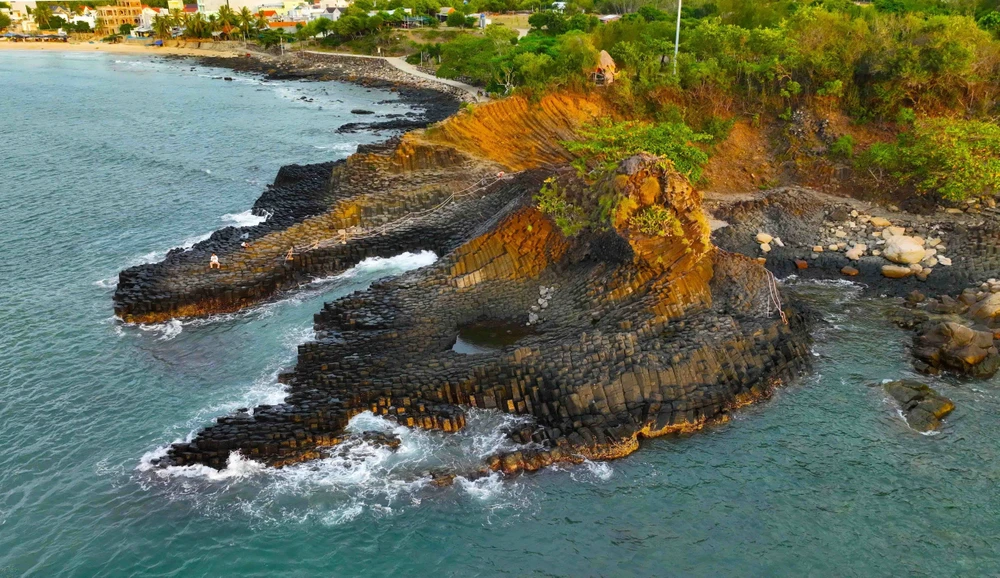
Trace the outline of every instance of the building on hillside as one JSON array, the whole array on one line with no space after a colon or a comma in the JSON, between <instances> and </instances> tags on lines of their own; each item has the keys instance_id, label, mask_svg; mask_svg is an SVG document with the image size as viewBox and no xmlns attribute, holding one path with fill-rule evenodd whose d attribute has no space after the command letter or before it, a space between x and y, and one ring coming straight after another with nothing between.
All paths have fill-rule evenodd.
<instances>
[{"instance_id":1,"label":"building on hillside","mask_svg":"<svg viewBox=\"0 0 1000 578\"><path fill-rule=\"evenodd\" d=\"M99 6L97 9L98 34L105 35L117 34L121 26L127 24L137 27L142 8L140 0L117 0L116 4L103 6Z\"/></svg>"},{"instance_id":2,"label":"building on hillside","mask_svg":"<svg viewBox=\"0 0 1000 578\"><path fill-rule=\"evenodd\" d=\"M307 3L302 0L283 0L282 5L280 11L281 14L286 15L293 10L301 6L305 6Z\"/></svg>"},{"instance_id":3,"label":"building on hillside","mask_svg":"<svg viewBox=\"0 0 1000 578\"><path fill-rule=\"evenodd\" d=\"M613 83L617 75L616 63L607 51L603 50L599 53L597 65L590 75L594 83L599 86L605 86Z\"/></svg>"},{"instance_id":4,"label":"building on hillside","mask_svg":"<svg viewBox=\"0 0 1000 578\"><path fill-rule=\"evenodd\" d=\"M296 24L301 24L301 22L285 21L273 21L267 23L270 30L284 31L285 32L292 33L296 32L297 28Z\"/></svg>"},{"instance_id":5,"label":"building on hillside","mask_svg":"<svg viewBox=\"0 0 1000 578\"><path fill-rule=\"evenodd\" d=\"M164 8L159 8L143 5L139 18L139 22L136 31L140 35L152 34L154 32L153 27L153 21L156 16L161 15L168 15L168 10Z\"/></svg>"},{"instance_id":6,"label":"building on hillside","mask_svg":"<svg viewBox=\"0 0 1000 578\"><path fill-rule=\"evenodd\" d=\"M92 30L97 28L97 11L89 8L85 8L82 14L74 14L68 21L69 24L76 24L80 22L85 22Z\"/></svg>"},{"instance_id":7,"label":"building on hillside","mask_svg":"<svg viewBox=\"0 0 1000 578\"><path fill-rule=\"evenodd\" d=\"M173 10L183 11L184 7L184 0L167 0L167 7L168 11L175 11Z\"/></svg>"},{"instance_id":8,"label":"building on hillside","mask_svg":"<svg viewBox=\"0 0 1000 578\"><path fill-rule=\"evenodd\" d=\"M23 10L14 9L9 13L12 21L9 31L21 34L33 34L38 32L38 27L32 15Z\"/></svg>"},{"instance_id":9,"label":"building on hillside","mask_svg":"<svg viewBox=\"0 0 1000 578\"><path fill-rule=\"evenodd\" d=\"M323 7L305 4L301 4L294 7L284 14L284 20L307 22L317 19L321 17L326 17L326 11Z\"/></svg>"}]
</instances>

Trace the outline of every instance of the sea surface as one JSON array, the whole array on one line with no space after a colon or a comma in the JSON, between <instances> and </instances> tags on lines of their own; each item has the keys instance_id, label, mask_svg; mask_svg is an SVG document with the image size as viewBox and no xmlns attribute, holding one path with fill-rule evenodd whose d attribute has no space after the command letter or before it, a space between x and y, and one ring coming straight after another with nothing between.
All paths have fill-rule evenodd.
<instances>
[{"instance_id":1,"label":"sea surface","mask_svg":"<svg viewBox=\"0 0 1000 578\"><path fill-rule=\"evenodd\" d=\"M323 302L365 287L374 280L434 262L431 252L372 261L247 312L199 321L130 327L112 318L112 294L120 268L161 258L170 247L189 245L219 227L254 222L247 210L282 164L340 159L376 134L336 135L356 107L384 113L409 110L389 93L330 83L263 82L193 65L189 62L98 54L0 53L0 475L0 576L623 576L979 576L1000 574L1000 383L933 378L928 381L958 406L938 435L912 432L878 383L913 376L905 346L910 336L884 320L883 305L845 284L790 286L822 310L826 321L815 333L814 373L721 425L691 436L649 440L629 458L504 479L499 475L435 489L420 476L427 467L477 461L506 443L495 432L506 416L474 412L468 430L455 435L400 429L368 414L354 418L354 429L395 429L404 441L397 453L358 444L347 455L274 471L237 458L222 472L200 468L151 469L148 462L167 446L236 408L282 400L276 374L293 363L297 345L311 337L311 318Z\"/></svg>"}]
</instances>

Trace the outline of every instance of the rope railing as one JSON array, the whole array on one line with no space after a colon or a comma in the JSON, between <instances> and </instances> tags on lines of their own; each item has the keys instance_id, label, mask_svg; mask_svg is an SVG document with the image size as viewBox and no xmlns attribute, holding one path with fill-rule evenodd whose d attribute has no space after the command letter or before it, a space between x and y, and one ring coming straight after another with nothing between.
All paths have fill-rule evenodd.
<instances>
[{"instance_id":1,"label":"rope railing","mask_svg":"<svg viewBox=\"0 0 1000 578\"><path fill-rule=\"evenodd\" d=\"M767 276L768 296L767 316L770 317L770 309L771 305L775 306L784 324L787 325L788 321L783 309L782 303L776 280L772 272L765 268L765 272Z\"/></svg>"}]
</instances>

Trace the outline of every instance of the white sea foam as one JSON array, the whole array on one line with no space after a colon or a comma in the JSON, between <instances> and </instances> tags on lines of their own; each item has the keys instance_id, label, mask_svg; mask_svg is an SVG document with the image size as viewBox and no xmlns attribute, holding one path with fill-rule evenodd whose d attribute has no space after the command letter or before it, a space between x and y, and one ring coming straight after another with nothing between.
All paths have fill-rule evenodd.
<instances>
[{"instance_id":1,"label":"white sea foam","mask_svg":"<svg viewBox=\"0 0 1000 578\"><path fill-rule=\"evenodd\" d=\"M117 287L118 281L118 276L117 274L110 277L103 279L98 280L94 282L95 285L104 289L113 289Z\"/></svg>"},{"instance_id":2,"label":"white sea foam","mask_svg":"<svg viewBox=\"0 0 1000 578\"><path fill-rule=\"evenodd\" d=\"M338 275L314 281L313 283L324 283L332 280L347 279L368 275L379 272L384 272L388 274L396 274L430 265L437 261L437 255L432 251L425 251L416 253L406 252L388 258L374 257L365 259L350 269Z\"/></svg>"},{"instance_id":3,"label":"white sea foam","mask_svg":"<svg viewBox=\"0 0 1000 578\"><path fill-rule=\"evenodd\" d=\"M503 494L505 489L503 476L497 472L492 472L490 475L471 480L464 477L460 477L456 478L456 484L467 494L471 497L481 501L489 501Z\"/></svg>"},{"instance_id":4,"label":"white sea foam","mask_svg":"<svg viewBox=\"0 0 1000 578\"><path fill-rule=\"evenodd\" d=\"M481 466L485 457L515 447L505 432L523 425L527 418L474 408L467 411L467 427L454 434L405 427L367 411L354 417L346 427L349 435L378 430L398 436L401 444L394 450L356 438L337 447L328 457L278 469L270 468L236 453L231 454L226 468L217 470L203 466L154 467L152 462L165 456L170 444L162 445L144 454L135 469L148 475L140 482L147 487L150 480L158 480L169 489L176 483L178 496L194 494L207 501L230 504L219 508L220 515L233 515L231 500L222 498L227 492L257 493L236 509L257 520L312 521L325 525L345 524L362 516L374 518L394 515L421 502L420 492L429 485L428 470L467 471ZM277 383L277 374L295 359L297 344L314 337L311 325L288 329L280 340L286 353L236 398L208 406L174 429L175 442L190 442L201 428L216 416L228 414L237 408L280 404L288 393L285 386ZM474 480L457 477L455 487L481 504L488 515L498 510L524 507L524 486L516 481L505 481L504 475L496 473ZM437 258L431 251L414 254L407 253L390 258L373 258L334 278L358 280L398 272L433 263ZM203 319L180 322L180 326L213 322ZM311 504L303 510L299 505L304 497ZM210 488L197 489L205 483Z\"/></svg>"},{"instance_id":5,"label":"white sea foam","mask_svg":"<svg viewBox=\"0 0 1000 578\"><path fill-rule=\"evenodd\" d=\"M231 213L222 215L221 219L229 225L237 227L250 227L255 226L264 222L271 216L268 214L261 216L255 215L249 210L239 213Z\"/></svg>"},{"instance_id":6,"label":"white sea foam","mask_svg":"<svg viewBox=\"0 0 1000 578\"><path fill-rule=\"evenodd\" d=\"M227 460L227 466L220 471L204 465L174 466L156 470L151 462L155 459L161 458L166 455L166 449L157 449L144 455L138 469L142 471L152 471L160 477L197 478L214 482L225 480L242 479L262 473L267 469L262 463L244 458L238 451L231 452Z\"/></svg>"},{"instance_id":7,"label":"white sea foam","mask_svg":"<svg viewBox=\"0 0 1000 578\"><path fill-rule=\"evenodd\" d=\"M336 143L331 145L313 145L314 148L318 150L329 150L337 152L350 154L355 152L359 143L355 142L344 142L340 143Z\"/></svg>"},{"instance_id":8,"label":"white sea foam","mask_svg":"<svg viewBox=\"0 0 1000 578\"><path fill-rule=\"evenodd\" d=\"M185 238L180 245L167 250L156 250L132 257L127 260L125 266L126 268L149 263L155 263L163 260L168 252L174 248L180 248L186 250L190 249L196 244L209 238L212 233L206 233Z\"/></svg>"},{"instance_id":9,"label":"white sea foam","mask_svg":"<svg viewBox=\"0 0 1000 578\"><path fill-rule=\"evenodd\" d=\"M457 434L406 428L370 412L359 414L348 423L347 432L357 434L368 431L391 432L400 438L400 446L395 450L355 438L335 448L328 457L278 469L268 468L233 451L224 469L216 470L203 466L175 466L157 469L152 463L165 456L169 446L164 445L144 454L136 469L177 488L181 495L193 494L213 501L220 500L224 494L212 493L213 487L223 492L257 492L250 502L241 505L240 510L254 519L304 522L311 519L323 525L345 524L362 516L378 518L394 515L422 502L421 494L431 483L426 471L438 468L455 471L482 464L478 453L485 448L500 447L496 441L484 444L482 440L503 437L498 424L507 424L509 416L496 411L472 410L467 429ZM495 472L476 479L456 478L455 488L481 506L489 519L496 511L523 509L528 502L523 484ZM304 499L309 503L304 512L299 506ZM182 441L190 441L195 433L191 434Z\"/></svg>"}]
</instances>

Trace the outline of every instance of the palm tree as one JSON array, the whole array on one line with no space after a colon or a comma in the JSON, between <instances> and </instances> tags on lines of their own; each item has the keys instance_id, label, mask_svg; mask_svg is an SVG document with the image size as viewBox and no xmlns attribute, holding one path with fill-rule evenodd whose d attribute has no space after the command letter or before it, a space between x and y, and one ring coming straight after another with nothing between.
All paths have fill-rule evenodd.
<instances>
[{"instance_id":1,"label":"palm tree","mask_svg":"<svg viewBox=\"0 0 1000 578\"><path fill-rule=\"evenodd\" d=\"M184 23L185 17L183 12L179 9L174 9L170 11L171 26L180 26Z\"/></svg>"},{"instance_id":2,"label":"palm tree","mask_svg":"<svg viewBox=\"0 0 1000 578\"><path fill-rule=\"evenodd\" d=\"M221 5L217 12L220 25L224 26L227 25L235 25L237 22L236 14L228 4Z\"/></svg>"},{"instance_id":3,"label":"palm tree","mask_svg":"<svg viewBox=\"0 0 1000 578\"><path fill-rule=\"evenodd\" d=\"M257 13L257 17L255 21L255 27L258 31L262 30L266 30L269 28L267 19L265 18L263 10L262 10Z\"/></svg>"},{"instance_id":4,"label":"palm tree","mask_svg":"<svg viewBox=\"0 0 1000 578\"><path fill-rule=\"evenodd\" d=\"M243 6L237 16L239 27L245 39L249 35L250 31L254 23L255 19L253 14L248 7Z\"/></svg>"},{"instance_id":5,"label":"palm tree","mask_svg":"<svg viewBox=\"0 0 1000 578\"><path fill-rule=\"evenodd\" d=\"M172 34L172 24L170 16L157 14L153 19L152 26L156 37L163 39L170 38Z\"/></svg>"},{"instance_id":6,"label":"palm tree","mask_svg":"<svg viewBox=\"0 0 1000 578\"><path fill-rule=\"evenodd\" d=\"M52 11L50 6L46 3L38 3L34 11L35 20L39 28L43 29L47 28L52 17Z\"/></svg>"},{"instance_id":7,"label":"palm tree","mask_svg":"<svg viewBox=\"0 0 1000 578\"><path fill-rule=\"evenodd\" d=\"M209 24L206 20L203 14L196 12L187 17L186 25L184 35L190 38L203 38L210 33L209 28Z\"/></svg>"}]
</instances>

